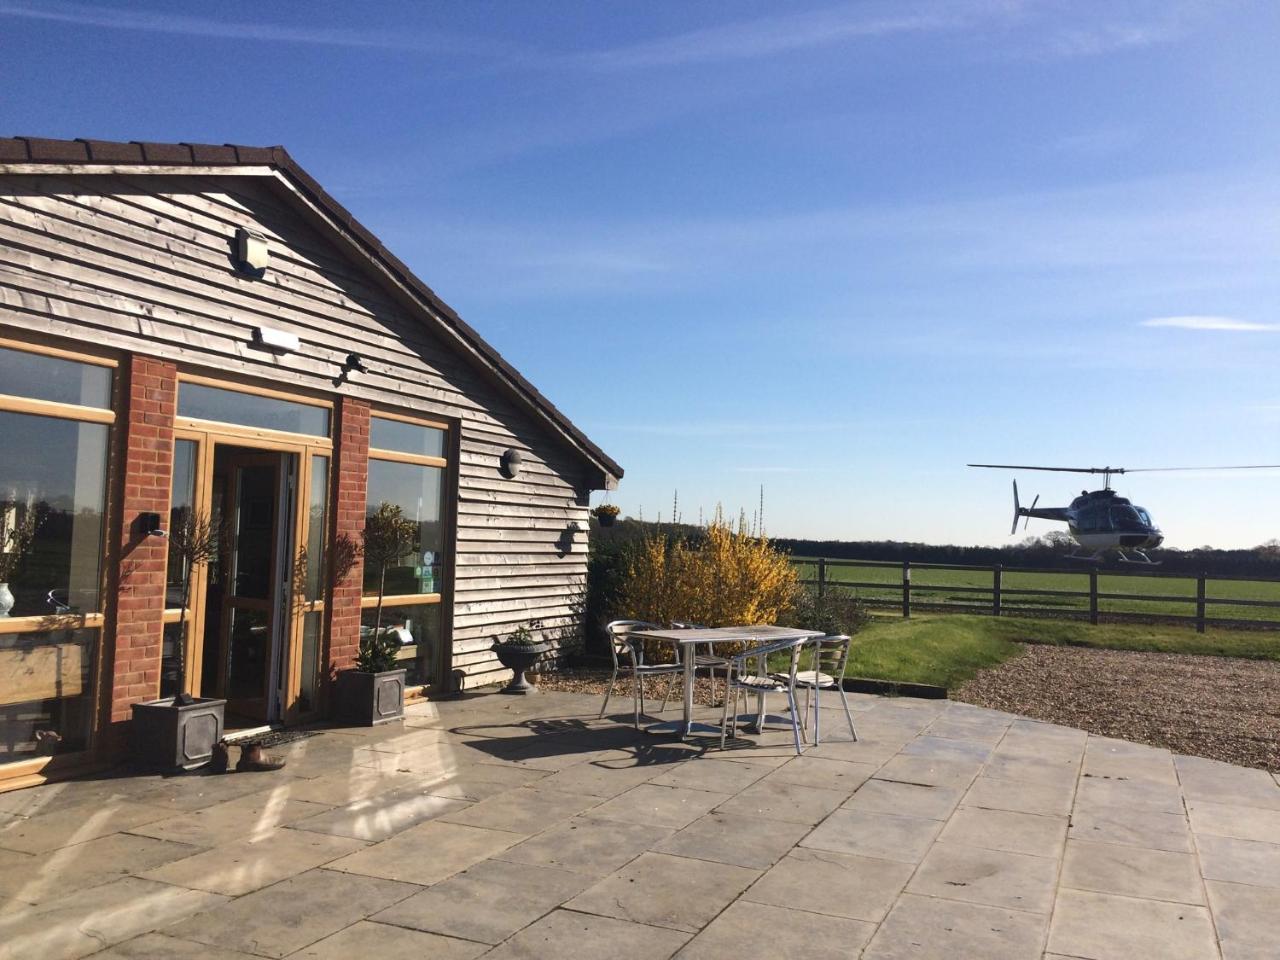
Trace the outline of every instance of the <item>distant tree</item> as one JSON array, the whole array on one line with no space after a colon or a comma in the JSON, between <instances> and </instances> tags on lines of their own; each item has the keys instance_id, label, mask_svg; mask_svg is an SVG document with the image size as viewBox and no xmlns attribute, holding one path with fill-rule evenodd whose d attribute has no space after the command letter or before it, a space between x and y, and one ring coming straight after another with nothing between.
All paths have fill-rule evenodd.
<instances>
[{"instance_id":1,"label":"distant tree","mask_svg":"<svg viewBox=\"0 0 1280 960\"><path fill-rule=\"evenodd\" d=\"M1261 544L1254 548L1254 553L1261 559L1271 562L1280 560L1280 539L1273 538Z\"/></svg>"}]
</instances>

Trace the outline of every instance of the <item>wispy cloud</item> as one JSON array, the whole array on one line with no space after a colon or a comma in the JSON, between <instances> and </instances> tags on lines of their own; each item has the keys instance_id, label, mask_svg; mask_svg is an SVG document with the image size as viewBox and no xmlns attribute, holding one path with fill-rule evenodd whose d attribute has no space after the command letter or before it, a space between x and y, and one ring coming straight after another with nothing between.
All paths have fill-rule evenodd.
<instances>
[{"instance_id":1,"label":"wispy cloud","mask_svg":"<svg viewBox=\"0 0 1280 960\"><path fill-rule=\"evenodd\" d=\"M812 472L813 468L792 466L767 465L765 466L737 466L730 468L730 472L752 474L794 474Z\"/></svg>"},{"instance_id":2,"label":"wispy cloud","mask_svg":"<svg viewBox=\"0 0 1280 960\"><path fill-rule=\"evenodd\" d=\"M709 27L634 44L582 55L578 61L588 65L616 69L671 66L752 59L837 44L849 40L954 28L972 19L975 7L941 7L934 4L900 6L880 15L868 15L865 2L800 13L766 17ZM997 6L983 3L981 7Z\"/></svg>"},{"instance_id":3,"label":"wispy cloud","mask_svg":"<svg viewBox=\"0 0 1280 960\"><path fill-rule=\"evenodd\" d=\"M487 41L433 33L364 29L349 26L333 27L224 20L170 13L162 10L143 10L56 2L39 4L0 2L0 16L5 16L108 29L219 39L436 53L505 55L514 53L511 47Z\"/></svg>"},{"instance_id":4,"label":"wispy cloud","mask_svg":"<svg viewBox=\"0 0 1280 960\"><path fill-rule=\"evenodd\" d=\"M1280 332L1280 324L1262 323L1222 316L1204 315L1185 315L1153 318L1142 321L1140 326L1154 328L1171 328L1202 331L1248 332Z\"/></svg>"}]
</instances>

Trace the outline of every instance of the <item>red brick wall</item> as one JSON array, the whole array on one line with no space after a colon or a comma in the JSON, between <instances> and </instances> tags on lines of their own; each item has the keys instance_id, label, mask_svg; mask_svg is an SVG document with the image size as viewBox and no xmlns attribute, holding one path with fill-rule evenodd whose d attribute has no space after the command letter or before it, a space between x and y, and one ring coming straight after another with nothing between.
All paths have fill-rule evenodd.
<instances>
[{"instance_id":1,"label":"red brick wall","mask_svg":"<svg viewBox=\"0 0 1280 960\"><path fill-rule=\"evenodd\" d=\"M115 606L114 647L106 692L111 730L116 737L122 734L121 724L130 719L132 704L156 698L159 694L167 548L166 539L137 536L138 514L155 511L164 519L169 507L173 461L173 422L176 411L177 371L172 363L134 355L122 368L127 376L127 407L120 420L123 427L123 479L118 589Z\"/></svg>"},{"instance_id":2,"label":"red brick wall","mask_svg":"<svg viewBox=\"0 0 1280 960\"><path fill-rule=\"evenodd\" d=\"M367 402L343 397L336 406L334 475L336 480L331 536L350 535L358 542L365 523L368 470L370 407ZM331 674L351 666L358 651L359 641L360 605L363 577L363 563L359 562L342 582L334 585L328 610L329 661Z\"/></svg>"}]
</instances>

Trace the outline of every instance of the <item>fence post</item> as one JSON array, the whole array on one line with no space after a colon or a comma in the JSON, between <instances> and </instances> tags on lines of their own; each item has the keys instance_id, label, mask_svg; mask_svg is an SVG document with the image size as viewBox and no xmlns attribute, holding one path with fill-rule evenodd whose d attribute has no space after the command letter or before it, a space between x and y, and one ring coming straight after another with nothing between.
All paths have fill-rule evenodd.
<instances>
[{"instance_id":1,"label":"fence post","mask_svg":"<svg viewBox=\"0 0 1280 960\"><path fill-rule=\"evenodd\" d=\"M817 595L822 598L825 594L826 566L826 558L819 558L817 568Z\"/></svg>"},{"instance_id":2,"label":"fence post","mask_svg":"<svg viewBox=\"0 0 1280 960\"><path fill-rule=\"evenodd\" d=\"M1092 569L1089 574L1090 581L1089 598L1089 605L1090 623L1095 625L1099 623L1098 600L1098 578L1097 569Z\"/></svg>"},{"instance_id":3,"label":"fence post","mask_svg":"<svg viewBox=\"0 0 1280 960\"><path fill-rule=\"evenodd\" d=\"M909 619L911 615L911 584L910 561L904 559L902 573L902 615L904 619Z\"/></svg>"},{"instance_id":4,"label":"fence post","mask_svg":"<svg viewBox=\"0 0 1280 960\"><path fill-rule=\"evenodd\" d=\"M993 568L992 603L992 615L998 617L1001 615L1002 605L1002 565L997 563Z\"/></svg>"},{"instance_id":5,"label":"fence post","mask_svg":"<svg viewBox=\"0 0 1280 960\"><path fill-rule=\"evenodd\" d=\"M1196 611L1196 629L1197 633L1204 634L1206 627L1206 585L1207 573L1201 572L1198 577L1197 582Z\"/></svg>"}]
</instances>

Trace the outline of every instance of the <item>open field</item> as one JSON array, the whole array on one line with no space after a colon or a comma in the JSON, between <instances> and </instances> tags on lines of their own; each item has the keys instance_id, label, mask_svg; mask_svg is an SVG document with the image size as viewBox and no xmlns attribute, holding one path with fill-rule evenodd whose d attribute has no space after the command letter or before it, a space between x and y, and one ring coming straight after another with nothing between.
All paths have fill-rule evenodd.
<instances>
[{"instance_id":1,"label":"open field","mask_svg":"<svg viewBox=\"0 0 1280 960\"><path fill-rule=\"evenodd\" d=\"M1106 571L1098 573L1099 616L1195 617L1197 606L1197 578L1143 570L1131 572ZM1001 604L1003 613L1088 615L1090 576L1089 570L1058 572L1001 570ZM911 565L911 599L914 607L971 605L976 610L991 611L994 574L990 568L959 569ZM1211 619L1233 620L1265 627L1280 627L1280 581L1206 578L1206 616ZM825 581L832 586L845 585L872 606L900 606L902 598L902 564L825 560ZM815 580L819 563L813 558L794 558L803 579ZM1250 601L1274 602L1274 607L1250 605ZM1126 595L1122 600L1106 597L1119 594Z\"/></svg>"}]
</instances>

